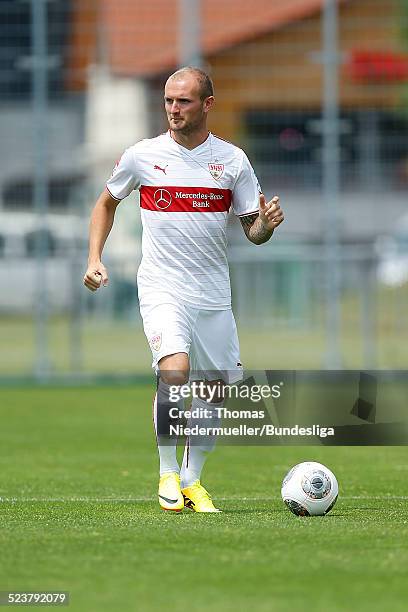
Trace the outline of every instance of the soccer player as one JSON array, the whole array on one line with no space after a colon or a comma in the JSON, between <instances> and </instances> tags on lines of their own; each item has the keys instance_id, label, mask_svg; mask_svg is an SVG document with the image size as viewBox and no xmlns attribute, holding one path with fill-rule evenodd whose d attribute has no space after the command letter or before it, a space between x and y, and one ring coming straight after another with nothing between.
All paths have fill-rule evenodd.
<instances>
[{"instance_id":1,"label":"soccer player","mask_svg":"<svg viewBox=\"0 0 408 612\"><path fill-rule=\"evenodd\" d=\"M206 119L214 103L213 84L208 75L198 68L184 67L170 76L165 84L164 103L170 129L166 133L136 143L124 152L96 203L91 216L88 267L84 277L84 285L93 292L109 282L107 271L101 260L103 248L113 224L116 206L134 190L139 190L143 230L142 257L137 279L140 308L145 333L153 355L153 366L159 378L154 403L154 419L160 463L159 504L164 510L181 511L185 506L197 512L219 512L201 482L201 473L207 456L214 446L214 435L187 439L181 470L176 457L177 438L169 434L171 424L176 423L183 410L183 400L177 397L171 401L170 394L190 380L203 380L214 385L220 382L231 384L243 378L236 326L231 307L230 281L226 252L226 226L229 209L239 218L247 238L256 245L265 243L284 219L277 195L267 202L248 159L241 149L209 132ZM209 394L193 397L188 425L217 426L222 392L208 401Z\"/></svg>"}]
</instances>

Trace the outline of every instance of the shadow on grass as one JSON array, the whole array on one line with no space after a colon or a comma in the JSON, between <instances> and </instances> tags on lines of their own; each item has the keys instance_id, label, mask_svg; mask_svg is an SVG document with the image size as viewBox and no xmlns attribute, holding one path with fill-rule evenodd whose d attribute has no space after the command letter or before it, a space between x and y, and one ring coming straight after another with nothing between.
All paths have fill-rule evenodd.
<instances>
[{"instance_id":1,"label":"shadow on grass","mask_svg":"<svg viewBox=\"0 0 408 612\"><path fill-rule=\"evenodd\" d=\"M383 512L383 509L376 507L369 507L365 506L363 507L358 507L344 510L344 511L332 513L324 515L325 520L333 520L339 518L346 518L350 517L350 515L354 514L368 511L373 512ZM317 516L316 518L323 518ZM315 517L307 517L309 518L313 518Z\"/></svg>"},{"instance_id":2,"label":"shadow on grass","mask_svg":"<svg viewBox=\"0 0 408 612\"><path fill-rule=\"evenodd\" d=\"M257 508L251 509L223 509L221 513L226 514L267 514L265 513L272 514L287 514L287 511L284 507L282 510L267 508L263 508L261 509Z\"/></svg>"}]
</instances>

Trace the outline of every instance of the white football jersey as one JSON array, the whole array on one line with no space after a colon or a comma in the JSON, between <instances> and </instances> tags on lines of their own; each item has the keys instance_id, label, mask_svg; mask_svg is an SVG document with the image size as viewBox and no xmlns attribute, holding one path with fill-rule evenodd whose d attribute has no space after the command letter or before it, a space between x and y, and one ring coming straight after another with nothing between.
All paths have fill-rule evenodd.
<instances>
[{"instance_id":1,"label":"white football jersey","mask_svg":"<svg viewBox=\"0 0 408 612\"><path fill-rule=\"evenodd\" d=\"M142 260L138 273L138 288L140 300L159 297L161 293L203 309L227 309L231 307L231 294L226 249L227 245L226 230L227 218L230 207L238 217L258 212L260 187L254 172L246 155L240 148L210 133L206 141L192 150L179 145L168 132L155 138L143 140L128 148L117 163L106 187L114 199L121 200L135 190L139 190L143 230L142 245Z\"/></svg>"}]
</instances>

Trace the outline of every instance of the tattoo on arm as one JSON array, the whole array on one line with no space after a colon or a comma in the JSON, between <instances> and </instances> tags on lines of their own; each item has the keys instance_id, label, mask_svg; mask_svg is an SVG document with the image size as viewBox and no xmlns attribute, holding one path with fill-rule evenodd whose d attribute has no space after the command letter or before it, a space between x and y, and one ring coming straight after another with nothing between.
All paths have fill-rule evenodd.
<instances>
[{"instance_id":1,"label":"tattoo on arm","mask_svg":"<svg viewBox=\"0 0 408 612\"><path fill-rule=\"evenodd\" d=\"M258 213L253 213L255 214L252 214L240 217L240 221L242 226L245 233L249 240L249 233L251 228L255 221L258 217Z\"/></svg>"},{"instance_id":2,"label":"tattoo on arm","mask_svg":"<svg viewBox=\"0 0 408 612\"><path fill-rule=\"evenodd\" d=\"M240 221L244 231L248 239L252 242L258 245L268 241L272 235L273 231L266 228L259 219L259 213L255 213L253 214L240 217Z\"/></svg>"}]
</instances>

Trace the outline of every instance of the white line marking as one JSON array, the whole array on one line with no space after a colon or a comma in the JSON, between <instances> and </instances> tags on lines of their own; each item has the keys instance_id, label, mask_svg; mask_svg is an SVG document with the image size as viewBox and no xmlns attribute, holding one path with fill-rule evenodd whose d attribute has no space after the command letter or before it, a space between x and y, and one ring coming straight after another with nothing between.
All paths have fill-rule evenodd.
<instances>
[{"instance_id":1,"label":"white line marking","mask_svg":"<svg viewBox=\"0 0 408 612\"><path fill-rule=\"evenodd\" d=\"M30 498L20 498L16 497L8 498L2 497L4 498L0 498L0 502L17 503L70 503L74 502L95 503L107 503L111 502L115 503L130 502L151 502L156 500L156 497L143 497L137 498L133 497L115 498L74 497L68 498L61 497L49 498L34 497Z\"/></svg>"},{"instance_id":2,"label":"white line marking","mask_svg":"<svg viewBox=\"0 0 408 612\"><path fill-rule=\"evenodd\" d=\"M136 503L153 502L157 501L157 497L118 497L114 498L104 497L99 498L95 497L57 497L53 498L41 497L9 497L1 497L0 503L91 503L120 503L129 502ZM399 496L385 495L383 496L340 496L339 500L356 500L389 501L401 501L408 500L408 496ZM219 501L248 501L252 502L261 501L274 501L281 500L281 496L261 497L237 497L231 496L229 497L214 497Z\"/></svg>"}]
</instances>

